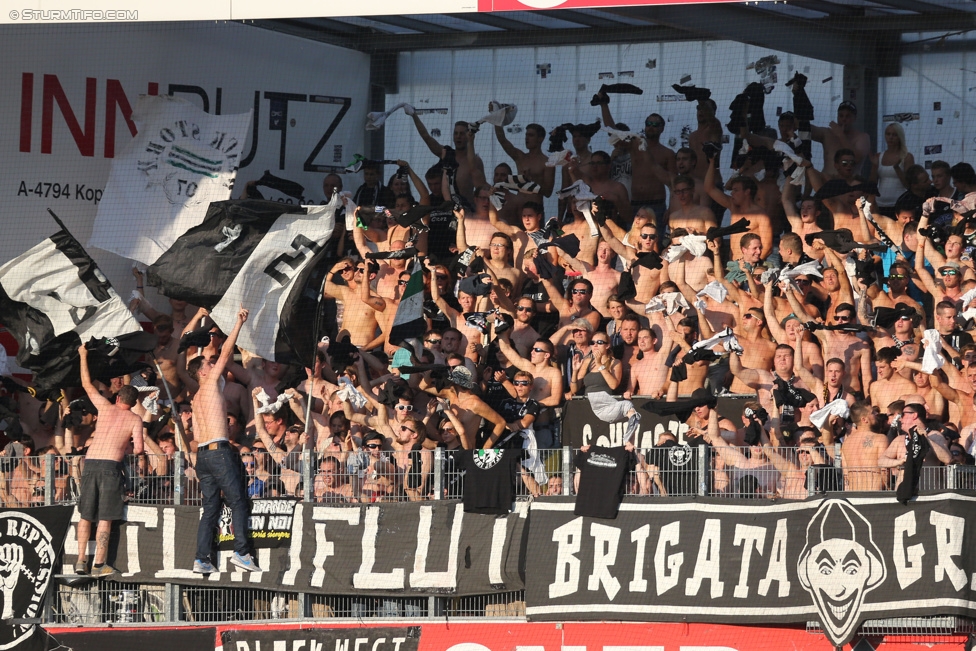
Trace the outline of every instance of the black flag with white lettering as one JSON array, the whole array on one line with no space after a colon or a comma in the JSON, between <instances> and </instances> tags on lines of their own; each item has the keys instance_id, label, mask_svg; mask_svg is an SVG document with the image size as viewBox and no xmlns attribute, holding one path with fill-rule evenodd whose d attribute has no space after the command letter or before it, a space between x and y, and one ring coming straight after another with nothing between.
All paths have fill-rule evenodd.
<instances>
[{"instance_id":1,"label":"black flag with white lettering","mask_svg":"<svg viewBox=\"0 0 976 651\"><path fill-rule=\"evenodd\" d=\"M83 247L64 228L0 268L0 319L18 341L17 364L34 372L34 387L40 395L64 386L80 386L77 349L82 342L98 341L110 343L108 352L127 351L132 343L137 354L154 348L155 336L146 334ZM90 357L92 377L107 380L134 370L128 365L110 364L108 354ZM111 366L113 375L104 375ZM112 362L123 360L120 356Z\"/></svg>"},{"instance_id":2,"label":"black flag with white lettering","mask_svg":"<svg viewBox=\"0 0 976 651\"><path fill-rule=\"evenodd\" d=\"M318 287L307 288L309 278L321 260L326 245L333 232L338 198L326 205L304 207L260 200L212 202L204 222L188 231L148 269L148 282L166 296L206 307L217 325L226 333L234 327L241 305L251 311L238 339L239 346L267 360L311 366L314 348L312 325Z\"/></svg>"},{"instance_id":3,"label":"black flag with white lettering","mask_svg":"<svg viewBox=\"0 0 976 651\"><path fill-rule=\"evenodd\" d=\"M0 614L0 649L31 651L57 648L59 644L40 625L43 613L42 609L70 524L74 506L51 506L37 508L0 510L0 529L4 541L0 546L0 596L2 603Z\"/></svg>"}]
</instances>

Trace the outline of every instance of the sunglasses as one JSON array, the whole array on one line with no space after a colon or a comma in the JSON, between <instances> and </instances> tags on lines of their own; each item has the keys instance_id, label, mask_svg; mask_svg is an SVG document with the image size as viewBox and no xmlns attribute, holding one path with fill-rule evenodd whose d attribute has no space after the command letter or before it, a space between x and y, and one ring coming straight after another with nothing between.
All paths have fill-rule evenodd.
<instances>
[{"instance_id":1,"label":"sunglasses","mask_svg":"<svg viewBox=\"0 0 976 651\"><path fill-rule=\"evenodd\" d=\"M507 244L505 243L490 243L490 248L507 248Z\"/></svg>"},{"instance_id":2,"label":"sunglasses","mask_svg":"<svg viewBox=\"0 0 976 651\"><path fill-rule=\"evenodd\" d=\"M903 274L891 274L888 276L889 280L899 280L904 279L907 277Z\"/></svg>"},{"instance_id":3,"label":"sunglasses","mask_svg":"<svg viewBox=\"0 0 976 651\"><path fill-rule=\"evenodd\" d=\"M545 354L550 352L547 350L536 347L533 347L531 351L539 353L541 354ZM578 331L573 331L576 332Z\"/></svg>"},{"instance_id":4,"label":"sunglasses","mask_svg":"<svg viewBox=\"0 0 976 651\"><path fill-rule=\"evenodd\" d=\"M516 386L528 386L532 383L530 381L522 380L516 380L512 383Z\"/></svg>"},{"instance_id":5,"label":"sunglasses","mask_svg":"<svg viewBox=\"0 0 976 651\"><path fill-rule=\"evenodd\" d=\"M243 464L245 467L250 468L255 467L255 462L247 462Z\"/></svg>"},{"instance_id":6,"label":"sunglasses","mask_svg":"<svg viewBox=\"0 0 976 651\"><path fill-rule=\"evenodd\" d=\"M837 164L844 166L853 166L855 165L855 161L851 160L842 160Z\"/></svg>"},{"instance_id":7,"label":"sunglasses","mask_svg":"<svg viewBox=\"0 0 976 651\"><path fill-rule=\"evenodd\" d=\"M656 238L656 233L641 233L640 235L641 239L646 240Z\"/></svg>"},{"instance_id":8,"label":"sunglasses","mask_svg":"<svg viewBox=\"0 0 976 651\"><path fill-rule=\"evenodd\" d=\"M399 404L397 405L396 406L396 410L401 411L413 411L413 405L403 405Z\"/></svg>"},{"instance_id":9,"label":"sunglasses","mask_svg":"<svg viewBox=\"0 0 976 651\"><path fill-rule=\"evenodd\" d=\"M652 127L660 127L664 126L664 122L658 121L645 121L645 126Z\"/></svg>"},{"instance_id":10,"label":"sunglasses","mask_svg":"<svg viewBox=\"0 0 976 651\"><path fill-rule=\"evenodd\" d=\"M450 278L446 275L440 274L436 274L435 276L437 280L447 280Z\"/></svg>"},{"instance_id":11,"label":"sunglasses","mask_svg":"<svg viewBox=\"0 0 976 651\"><path fill-rule=\"evenodd\" d=\"M593 345L606 345L609 343L605 340L594 340L590 343Z\"/></svg>"},{"instance_id":12,"label":"sunglasses","mask_svg":"<svg viewBox=\"0 0 976 651\"><path fill-rule=\"evenodd\" d=\"M589 290L585 289L573 289L571 294L578 295L585 295L589 293Z\"/></svg>"},{"instance_id":13,"label":"sunglasses","mask_svg":"<svg viewBox=\"0 0 976 651\"><path fill-rule=\"evenodd\" d=\"M355 271L355 273L363 273L364 271L364 269L362 268L356 268Z\"/></svg>"},{"instance_id":14,"label":"sunglasses","mask_svg":"<svg viewBox=\"0 0 976 651\"><path fill-rule=\"evenodd\" d=\"M838 322L848 322L852 319L850 318L852 317L848 316L835 315L834 320Z\"/></svg>"},{"instance_id":15,"label":"sunglasses","mask_svg":"<svg viewBox=\"0 0 976 651\"><path fill-rule=\"evenodd\" d=\"M442 339L438 338L439 339L427 339L426 342L432 345L441 343Z\"/></svg>"},{"instance_id":16,"label":"sunglasses","mask_svg":"<svg viewBox=\"0 0 976 651\"><path fill-rule=\"evenodd\" d=\"M380 449L382 446L379 444L367 444L365 447L369 449Z\"/></svg>"},{"instance_id":17,"label":"sunglasses","mask_svg":"<svg viewBox=\"0 0 976 651\"><path fill-rule=\"evenodd\" d=\"M939 274L940 273L943 276L954 276L958 274L958 271L954 269L947 269L945 270L940 270Z\"/></svg>"},{"instance_id":18,"label":"sunglasses","mask_svg":"<svg viewBox=\"0 0 976 651\"><path fill-rule=\"evenodd\" d=\"M341 273L346 273L350 272L354 270L354 268L350 266L346 266L348 267L344 267L341 271Z\"/></svg>"},{"instance_id":19,"label":"sunglasses","mask_svg":"<svg viewBox=\"0 0 976 651\"><path fill-rule=\"evenodd\" d=\"M535 311L535 307L518 306L517 309L518 312L533 312Z\"/></svg>"},{"instance_id":20,"label":"sunglasses","mask_svg":"<svg viewBox=\"0 0 976 651\"><path fill-rule=\"evenodd\" d=\"M799 450L798 453L798 455L803 454L809 455L812 453L808 450Z\"/></svg>"},{"instance_id":21,"label":"sunglasses","mask_svg":"<svg viewBox=\"0 0 976 651\"><path fill-rule=\"evenodd\" d=\"M398 286L407 286L409 281L398 281Z\"/></svg>"},{"instance_id":22,"label":"sunglasses","mask_svg":"<svg viewBox=\"0 0 976 651\"><path fill-rule=\"evenodd\" d=\"M401 425L400 429L401 433L403 431L407 431L413 433L417 433L416 430L409 428L405 426Z\"/></svg>"},{"instance_id":23,"label":"sunglasses","mask_svg":"<svg viewBox=\"0 0 976 651\"><path fill-rule=\"evenodd\" d=\"M759 318L754 315L748 312L743 315L743 319L754 319Z\"/></svg>"}]
</instances>

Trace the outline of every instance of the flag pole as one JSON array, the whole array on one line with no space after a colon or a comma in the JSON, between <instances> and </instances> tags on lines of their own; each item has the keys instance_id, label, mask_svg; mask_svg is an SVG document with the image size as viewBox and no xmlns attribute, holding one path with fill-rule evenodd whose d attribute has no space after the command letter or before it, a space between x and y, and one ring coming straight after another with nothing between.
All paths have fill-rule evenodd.
<instances>
[{"instance_id":1,"label":"flag pole","mask_svg":"<svg viewBox=\"0 0 976 651\"><path fill-rule=\"evenodd\" d=\"M161 379L166 393L170 403L171 417L180 436L177 442L179 451L184 451L183 441L187 439L179 413L175 411L177 406L173 399L168 383L164 375L157 359L153 356L153 360L158 373L158 378Z\"/></svg>"},{"instance_id":2,"label":"flag pole","mask_svg":"<svg viewBox=\"0 0 976 651\"><path fill-rule=\"evenodd\" d=\"M74 237L67 228L60 218L55 214L51 208L47 208L47 210L52 217L60 228L66 233L73 238Z\"/></svg>"}]
</instances>

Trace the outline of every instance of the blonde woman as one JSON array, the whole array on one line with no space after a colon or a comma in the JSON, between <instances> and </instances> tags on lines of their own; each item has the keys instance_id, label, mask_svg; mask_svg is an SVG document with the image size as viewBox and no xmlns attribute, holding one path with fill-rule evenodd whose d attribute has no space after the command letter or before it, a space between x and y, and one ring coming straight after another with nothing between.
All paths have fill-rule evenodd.
<instances>
[{"instance_id":1,"label":"blonde woman","mask_svg":"<svg viewBox=\"0 0 976 651\"><path fill-rule=\"evenodd\" d=\"M906 177L905 171L915 164L913 155L907 151L904 128L899 123L890 123L885 128L884 135L886 150L882 153L871 154L872 166L870 181L878 183L879 192L876 203L879 208L893 208L898 198L909 188L909 181Z\"/></svg>"}]
</instances>

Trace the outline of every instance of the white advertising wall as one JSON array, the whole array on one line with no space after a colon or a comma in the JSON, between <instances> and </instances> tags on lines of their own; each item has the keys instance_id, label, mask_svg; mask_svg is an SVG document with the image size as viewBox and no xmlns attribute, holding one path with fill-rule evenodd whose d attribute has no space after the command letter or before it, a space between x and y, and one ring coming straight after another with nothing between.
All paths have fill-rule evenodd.
<instances>
[{"instance_id":1,"label":"white advertising wall","mask_svg":"<svg viewBox=\"0 0 976 651\"><path fill-rule=\"evenodd\" d=\"M190 101L207 112L225 114L255 112L234 191L236 198L247 181L260 178L266 172L304 185L306 202L322 202L321 182L327 170L343 167L354 154L363 153L369 72L368 55L235 23L185 23L181 24L25 27L0 26L0 52L2 56L0 107L0 211L0 263L15 257L58 229L46 210L54 210L80 242L87 245L97 208L114 157L123 151L133 137L128 117L140 94L173 94ZM130 261L89 246L89 252L125 299L134 285ZM133 213L129 228L140 229L142 216ZM350 175L346 185L358 185L359 181Z\"/></svg>"}]
</instances>

